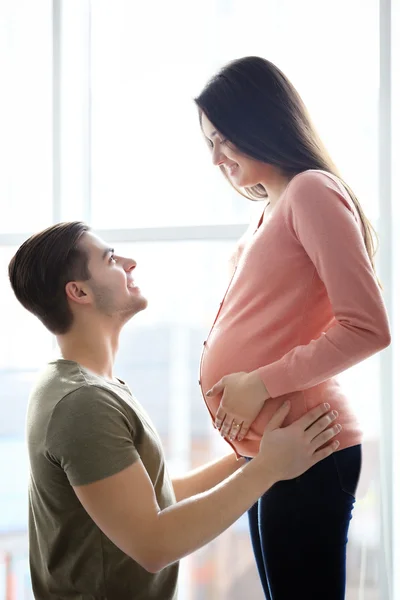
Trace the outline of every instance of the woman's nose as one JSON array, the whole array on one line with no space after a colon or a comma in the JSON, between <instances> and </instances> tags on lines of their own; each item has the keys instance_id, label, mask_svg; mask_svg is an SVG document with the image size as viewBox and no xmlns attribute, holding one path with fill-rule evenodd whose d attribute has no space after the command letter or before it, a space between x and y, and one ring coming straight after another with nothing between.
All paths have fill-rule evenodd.
<instances>
[{"instance_id":1,"label":"woman's nose","mask_svg":"<svg viewBox=\"0 0 400 600\"><path fill-rule=\"evenodd\" d=\"M218 150L214 149L212 157L212 161L215 166L219 166L223 164L224 160L224 157L222 153Z\"/></svg>"}]
</instances>

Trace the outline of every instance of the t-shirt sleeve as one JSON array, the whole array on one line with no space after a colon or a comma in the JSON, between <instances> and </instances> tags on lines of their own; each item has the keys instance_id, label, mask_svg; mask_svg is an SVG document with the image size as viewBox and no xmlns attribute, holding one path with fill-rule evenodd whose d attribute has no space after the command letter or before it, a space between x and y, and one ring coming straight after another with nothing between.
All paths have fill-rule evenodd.
<instances>
[{"instance_id":1,"label":"t-shirt sleeve","mask_svg":"<svg viewBox=\"0 0 400 600\"><path fill-rule=\"evenodd\" d=\"M46 448L49 459L58 463L66 474L72 486L84 485L114 475L135 462L140 457L134 444L135 436L134 426L127 413L112 393L100 387L86 385L72 392L61 400L54 409L50 420L46 436Z\"/></svg>"},{"instance_id":2,"label":"t-shirt sleeve","mask_svg":"<svg viewBox=\"0 0 400 600\"><path fill-rule=\"evenodd\" d=\"M309 388L329 379L388 345L390 338L387 316L380 290L366 250L358 217L346 191L324 174L306 173L294 180L287 193L285 214L289 231L301 245L314 265L319 278L324 284L332 307L335 320L334 324L318 338L306 345L298 346L273 363L260 368L259 373L272 397Z\"/></svg>"}]
</instances>

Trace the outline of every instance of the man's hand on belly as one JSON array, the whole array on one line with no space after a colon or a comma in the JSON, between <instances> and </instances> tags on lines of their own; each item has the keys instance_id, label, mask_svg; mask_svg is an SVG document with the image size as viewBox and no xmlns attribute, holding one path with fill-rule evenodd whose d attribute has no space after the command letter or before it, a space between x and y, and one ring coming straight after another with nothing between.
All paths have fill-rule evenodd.
<instances>
[{"instance_id":1,"label":"man's hand on belly","mask_svg":"<svg viewBox=\"0 0 400 600\"><path fill-rule=\"evenodd\" d=\"M247 434L249 428L260 412L266 400L270 397L266 388L257 371L249 373L241 372L228 375L224 377L207 392L206 396L210 397L222 394L221 402L215 417L215 427L220 430L221 435L228 438L232 441L236 440L241 441Z\"/></svg>"}]
</instances>

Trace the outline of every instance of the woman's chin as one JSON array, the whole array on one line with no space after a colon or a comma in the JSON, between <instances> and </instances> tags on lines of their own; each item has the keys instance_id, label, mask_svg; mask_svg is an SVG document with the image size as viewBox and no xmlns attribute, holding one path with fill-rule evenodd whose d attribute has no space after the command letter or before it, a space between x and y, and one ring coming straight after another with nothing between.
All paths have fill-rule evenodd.
<instances>
[{"instance_id":1,"label":"woman's chin","mask_svg":"<svg viewBox=\"0 0 400 600\"><path fill-rule=\"evenodd\" d=\"M251 179L242 175L242 174L238 173L237 175L234 175L230 177L232 184L236 187L244 189L245 188L250 188L255 186L259 183L255 182Z\"/></svg>"}]
</instances>

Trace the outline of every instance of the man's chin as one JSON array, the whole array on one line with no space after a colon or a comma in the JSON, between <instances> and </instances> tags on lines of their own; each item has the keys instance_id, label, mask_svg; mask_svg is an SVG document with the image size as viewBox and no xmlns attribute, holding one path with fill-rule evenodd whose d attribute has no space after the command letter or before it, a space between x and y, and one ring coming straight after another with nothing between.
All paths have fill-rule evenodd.
<instances>
[{"instance_id":1,"label":"man's chin","mask_svg":"<svg viewBox=\"0 0 400 600\"><path fill-rule=\"evenodd\" d=\"M139 312L146 309L148 305L148 299L143 296L141 296L140 299L138 312Z\"/></svg>"},{"instance_id":2,"label":"man's chin","mask_svg":"<svg viewBox=\"0 0 400 600\"><path fill-rule=\"evenodd\" d=\"M140 312L141 312L146 309L148 305L148 300L144 297L143 296L136 298L135 301L126 311L127 320L128 320Z\"/></svg>"},{"instance_id":3,"label":"man's chin","mask_svg":"<svg viewBox=\"0 0 400 600\"><path fill-rule=\"evenodd\" d=\"M135 314L136 314L143 311L147 309L148 303L147 299L146 301L145 299L142 304L137 309Z\"/></svg>"}]
</instances>

